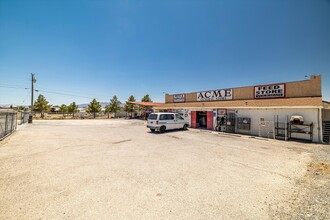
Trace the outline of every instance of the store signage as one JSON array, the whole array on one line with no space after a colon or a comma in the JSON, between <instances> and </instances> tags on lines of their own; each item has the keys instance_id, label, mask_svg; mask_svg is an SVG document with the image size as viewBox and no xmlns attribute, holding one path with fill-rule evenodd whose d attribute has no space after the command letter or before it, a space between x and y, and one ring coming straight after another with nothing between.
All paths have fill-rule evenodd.
<instances>
[{"instance_id":1,"label":"store signage","mask_svg":"<svg viewBox=\"0 0 330 220\"><path fill-rule=\"evenodd\" d=\"M178 94L174 95L174 102L185 102L185 95L183 94Z\"/></svg>"},{"instance_id":2,"label":"store signage","mask_svg":"<svg viewBox=\"0 0 330 220\"><path fill-rule=\"evenodd\" d=\"M255 99L268 98L281 98L285 97L285 84L275 84L271 85L267 85L255 86L254 89L254 97Z\"/></svg>"},{"instance_id":3,"label":"store signage","mask_svg":"<svg viewBox=\"0 0 330 220\"><path fill-rule=\"evenodd\" d=\"M226 109L218 109L218 113L217 111L218 115L226 115Z\"/></svg>"},{"instance_id":4,"label":"store signage","mask_svg":"<svg viewBox=\"0 0 330 220\"><path fill-rule=\"evenodd\" d=\"M232 98L232 89L223 89L219 90L215 90L200 92L197 93L197 101L209 101L226 100L231 100Z\"/></svg>"},{"instance_id":5,"label":"store signage","mask_svg":"<svg viewBox=\"0 0 330 220\"><path fill-rule=\"evenodd\" d=\"M265 119L264 118L260 118L259 125L261 126L265 126Z\"/></svg>"},{"instance_id":6,"label":"store signage","mask_svg":"<svg viewBox=\"0 0 330 220\"><path fill-rule=\"evenodd\" d=\"M227 113L228 115L231 114L237 114L238 112L238 110L232 109L227 109Z\"/></svg>"}]
</instances>

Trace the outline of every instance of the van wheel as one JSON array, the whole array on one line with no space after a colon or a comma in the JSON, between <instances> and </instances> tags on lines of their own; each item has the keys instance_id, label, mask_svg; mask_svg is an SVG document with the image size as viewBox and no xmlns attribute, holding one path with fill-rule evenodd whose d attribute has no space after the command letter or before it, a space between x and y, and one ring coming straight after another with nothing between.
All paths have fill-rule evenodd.
<instances>
[{"instance_id":1,"label":"van wheel","mask_svg":"<svg viewBox=\"0 0 330 220\"><path fill-rule=\"evenodd\" d=\"M183 130L187 130L188 129L188 125L186 123L183 127Z\"/></svg>"},{"instance_id":2,"label":"van wheel","mask_svg":"<svg viewBox=\"0 0 330 220\"><path fill-rule=\"evenodd\" d=\"M160 129L160 133L164 133L166 129L166 127L165 126L161 126Z\"/></svg>"},{"instance_id":3,"label":"van wheel","mask_svg":"<svg viewBox=\"0 0 330 220\"><path fill-rule=\"evenodd\" d=\"M155 129L150 129L152 133L153 131L154 133Z\"/></svg>"}]
</instances>

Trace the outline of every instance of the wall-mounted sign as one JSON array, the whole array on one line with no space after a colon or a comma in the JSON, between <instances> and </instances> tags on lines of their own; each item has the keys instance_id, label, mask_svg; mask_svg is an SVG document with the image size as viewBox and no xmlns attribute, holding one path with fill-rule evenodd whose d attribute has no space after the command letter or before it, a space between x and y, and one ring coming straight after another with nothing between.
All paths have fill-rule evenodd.
<instances>
[{"instance_id":1,"label":"wall-mounted sign","mask_svg":"<svg viewBox=\"0 0 330 220\"><path fill-rule=\"evenodd\" d=\"M218 109L218 113L217 111L218 115L226 115L227 113L226 109Z\"/></svg>"},{"instance_id":2,"label":"wall-mounted sign","mask_svg":"<svg viewBox=\"0 0 330 220\"><path fill-rule=\"evenodd\" d=\"M175 94L177 95L173 95L174 99L173 101L176 102L185 102L185 95L183 94Z\"/></svg>"},{"instance_id":3,"label":"wall-mounted sign","mask_svg":"<svg viewBox=\"0 0 330 220\"><path fill-rule=\"evenodd\" d=\"M260 126L265 126L265 119L264 118L260 118L259 123Z\"/></svg>"},{"instance_id":4,"label":"wall-mounted sign","mask_svg":"<svg viewBox=\"0 0 330 220\"><path fill-rule=\"evenodd\" d=\"M232 98L232 89L222 89L220 90L215 90L202 92L198 92L197 95L197 101L209 101L226 100L231 100Z\"/></svg>"},{"instance_id":5,"label":"wall-mounted sign","mask_svg":"<svg viewBox=\"0 0 330 220\"><path fill-rule=\"evenodd\" d=\"M285 97L285 84L274 84L270 85L266 85L256 86L254 88L254 97L255 99L268 98L281 98Z\"/></svg>"},{"instance_id":6,"label":"wall-mounted sign","mask_svg":"<svg viewBox=\"0 0 330 220\"><path fill-rule=\"evenodd\" d=\"M237 114L238 112L238 110L232 109L227 109L227 113L228 115L231 114Z\"/></svg>"}]
</instances>

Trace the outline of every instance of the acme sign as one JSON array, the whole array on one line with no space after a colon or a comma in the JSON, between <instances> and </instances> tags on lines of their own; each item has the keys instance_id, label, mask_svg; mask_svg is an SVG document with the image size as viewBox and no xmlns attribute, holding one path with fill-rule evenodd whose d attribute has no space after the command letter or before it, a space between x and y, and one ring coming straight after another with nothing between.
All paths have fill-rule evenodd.
<instances>
[{"instance_id":1,"label":"acme sign","mask_svg":"<svg viewBox=\"0 0 330 220\"><path fill-rule=\"evenodd\" d=\"M268 98L281 98L285 97L285 84L275 84L271 85L267 85L255 86L254 89L254 97L255 99Z\"/></svg>"},{"instance_id":2,"label":"acme sign","mask_svg":"<svg viewBox=\"0 0 330 220\"><path fill-rule=\"evenodd\" d=\"M185 95L183 94L177 94L173 96L174 98L174 102L185 102Z\"/></svg>"},{"instance_id":3,"label":"acme sign","mask_svg":"<svg viewBox=\"0 0 330 220\"><path fill-rule=\"evenodd\" d=\"M231 100L232 98L232 89L223 89L219 90L215 90L200 92L197 93L197 101L209 101L226 100Z\"/></svg>"}]
</instances>

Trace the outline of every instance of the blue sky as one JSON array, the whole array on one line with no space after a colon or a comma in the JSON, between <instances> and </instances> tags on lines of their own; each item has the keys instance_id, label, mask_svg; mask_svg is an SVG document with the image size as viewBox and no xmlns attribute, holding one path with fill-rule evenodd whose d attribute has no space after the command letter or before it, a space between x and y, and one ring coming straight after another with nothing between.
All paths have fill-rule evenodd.
<instances>
[{"instance_id":1,"label":"blue sky","mask_svg":"<svg viewBox=\"0 0 330 220\"><path fill-rule=\"evenodd\" d=\"M139 100L148 93L154 101L164 101L163 92L172 93L179 93L291 81L304 80L306 75L315 74L322 74L323 99L330 101L330 0L320 0L201 0L127 1L93 0L0 0L0 104L30 104L29 90L23 89L30 86L30 73L35 72L37 80L36 87L49 101L52 105L72 102L87 103L94 97L101 101L106 101L116 94L123 102L132 94Z\"/></svg>"}]
</instances>

